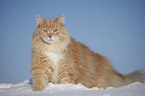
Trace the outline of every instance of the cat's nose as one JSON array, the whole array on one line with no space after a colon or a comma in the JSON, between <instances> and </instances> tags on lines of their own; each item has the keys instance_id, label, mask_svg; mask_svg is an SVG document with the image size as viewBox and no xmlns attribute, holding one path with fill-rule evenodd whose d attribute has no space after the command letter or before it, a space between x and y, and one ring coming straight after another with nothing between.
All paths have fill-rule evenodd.
<instances>
[{"instance_id":1,"label":"cat's nose","mask_svg":"<svg viewBox=\"0 0 145 96\"><path fill-rule=\"evenodd\" d=\"M47 36L50 38L52 38L52 35Z\"/></svg>"}]
</instances>

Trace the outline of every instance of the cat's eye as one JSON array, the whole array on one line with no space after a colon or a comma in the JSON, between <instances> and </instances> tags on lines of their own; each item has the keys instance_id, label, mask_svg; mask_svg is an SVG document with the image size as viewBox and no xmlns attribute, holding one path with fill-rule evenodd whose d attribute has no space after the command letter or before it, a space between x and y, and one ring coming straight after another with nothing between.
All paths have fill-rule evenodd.
<instances>
[{"instance_id":1,"label":"cat's eye","mask_svg":"<svg viewBox=\"0 0 145 96\"><path fill-rule=\"evenodd\" d=\"M53 32L58 32L58 29L54 29Z\"/></svg>"},{"instance_id":2,"label":"cat's eye","mask_svg":"<svg viewBox=\"0 0 145 96\"><path fill-rule=\"evenodd\" d=\"M48 31L47 30L43 30L43 32L47 33Z\"/></svg>"}]
</instances>

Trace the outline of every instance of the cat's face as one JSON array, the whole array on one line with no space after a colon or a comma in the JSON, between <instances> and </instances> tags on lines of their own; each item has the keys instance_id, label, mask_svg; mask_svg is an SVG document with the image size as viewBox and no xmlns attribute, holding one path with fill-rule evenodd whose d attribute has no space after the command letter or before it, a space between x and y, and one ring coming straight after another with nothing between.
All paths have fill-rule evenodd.
<instances>
[{"instance_id":1,"label":"cat's face","mask_svg":"<svg viewBox=\"0 0 145 96\"><path fill-rule=\"evenodd\" d=\"M41 38L45 43L52 44L57 42L62 39L61 35L62 33L60 29L61 28L56 27L58 26L52 27L45 26L40 28L40 33L39 34Z\"/></svg>"},{"instance_id":2,"label":"cat's face","mask_svg":"<svg viewBox=\"0 0 145 96\"><path fill-rule=\"evenodd\" d=\"M42 19L42 17L38 16L37 17L37 30L39 30L39 35L43 42L47 43L48 44L53 44L65 39L65 38L68 34L64 26L64 15L63 15L57 19Z\"/></svg>"}]
</instances>

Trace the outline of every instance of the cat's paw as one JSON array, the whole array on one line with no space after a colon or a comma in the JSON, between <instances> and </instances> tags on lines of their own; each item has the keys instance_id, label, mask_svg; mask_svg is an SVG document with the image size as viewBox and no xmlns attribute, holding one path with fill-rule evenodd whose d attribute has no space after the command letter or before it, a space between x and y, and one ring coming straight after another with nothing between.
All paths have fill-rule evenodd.
<instances>
[{"instance_id":1,"label":"cat's paw","mask_svg":"<svg viewBox=\"0 0 145 96\"><path fill-rule=\"evenodd\" d=\"M45 82L40 80L35 80L37 81L33 81L33 91L42 91L46 86Z\"/></svg>"},{"instance_id":2,"label":"cat's paw","mask_svg":"<svg viewBox=\"0 0 145 96\"><path fill-rule=\"evenodd\" d=\"M69 77L65 77L61 79L60 80L58 83L63 84L69 83L73 83L75 82L71 82L70 78Z\"/></svg>"},{"instance_id":3,"label":"cat's paw","mask_svg":"<svg viewBox=\"0 0 145 96\"><path fill-rule=\"evenodd\" d=\"M33 90L34 91L42 91L45 87L42 85L38 85L34 87Z\"/></svg>"}]
</instances>

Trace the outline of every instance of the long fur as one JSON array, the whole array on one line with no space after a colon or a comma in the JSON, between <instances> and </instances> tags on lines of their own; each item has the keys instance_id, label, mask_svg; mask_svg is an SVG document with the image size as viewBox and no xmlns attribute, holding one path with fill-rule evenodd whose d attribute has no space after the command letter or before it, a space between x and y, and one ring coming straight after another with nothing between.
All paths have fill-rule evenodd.
<instances>
[{"instance_id":1,"label":"long fur","mask_svg":"<svg viewBox=\"0 0 145 96\"><path fill-rule=\"evenodd\" d=\"M86 86L87 87L92 88L90 87L106 88L110 86L114 87L118 87L123 86L130 83L138 81L140 82L143 80L143 76L142 72L138 71L130 74L128 75L124 75L120 74L114 69L106 58L98 54L93 52L90 50L84 45L76 41L72 38L70 37L68 32L64 26L64 14L60 17L55 19L43 19L42 17L38 16L37 17L37 27L35 31L34 32L32 39L32 49L31 64L31 68L33 84L33 90L36 91L40 91L44 89L47 85L49 82L61 84L69 83L73 83L75 84L80 83ZM53 37L54 42L50 43L50 41L46 39L50 39L49 37L50 33ZM52 31L56 28L60 30L56 33ZM44 34L43 29L47 29L48 33Z\"/></svg>"}]
</instances>

